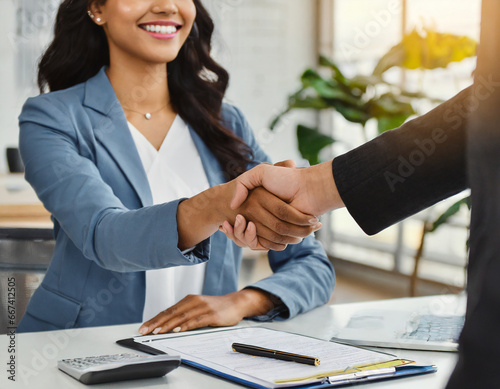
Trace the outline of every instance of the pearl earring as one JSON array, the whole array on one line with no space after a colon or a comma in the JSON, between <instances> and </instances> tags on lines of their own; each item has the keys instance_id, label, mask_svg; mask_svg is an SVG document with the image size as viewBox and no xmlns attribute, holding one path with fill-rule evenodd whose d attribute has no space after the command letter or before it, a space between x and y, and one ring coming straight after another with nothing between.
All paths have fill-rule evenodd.
<instances>
[{"instance_id":1,"label":"pearl earring","mask_svg":"<svg viewBox=\"0 0 500 389\"><path fill-rule=\"evenodd\" d=\"M89 16L90 16L93 20L94 16L89 9L87 12Z\"/></svg>"},{"instance_id":2,"label":"pearl earring","mask_svg":"<svg viewBox=\"0 0 500 389\"><path fill-rule=\"evenodd\" d=\"M97 17L99 18L96 18L96 21L99 22L101 21L101 18Z\"/></svg>"}]
</instances>

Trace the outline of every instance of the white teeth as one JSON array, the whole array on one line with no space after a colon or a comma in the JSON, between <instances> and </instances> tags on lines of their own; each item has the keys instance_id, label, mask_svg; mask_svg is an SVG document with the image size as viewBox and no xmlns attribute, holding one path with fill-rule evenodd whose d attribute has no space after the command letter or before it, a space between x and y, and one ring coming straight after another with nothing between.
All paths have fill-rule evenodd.
<instances>
[{"instance_id":1,"label":"white teeth","mask_svg":"<svg viewBox=\"0 0 500 389\"><path fill-rule=\"evenodd\" d=\"M163 25L146 25L145 28L146 31L164 34L172 34L176 32L177 30L176 26L170 25L167 26Z\"/></svg>"}]
</instances>

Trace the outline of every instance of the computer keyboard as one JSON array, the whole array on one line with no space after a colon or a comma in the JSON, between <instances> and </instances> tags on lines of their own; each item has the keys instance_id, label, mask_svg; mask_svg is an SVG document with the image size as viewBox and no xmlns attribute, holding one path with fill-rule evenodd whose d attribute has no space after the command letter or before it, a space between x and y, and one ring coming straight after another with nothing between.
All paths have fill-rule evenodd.
<instances>
[{"instance_id":1,"label":"computer keyboard","mask_svg":"<svg viewBox=\"0 0 500 389\"><path fill-rule=\"evenodd\" d=\"M465 320L464 316L446 316L424 315L420 315L417 320L413 321L408 327L407 331L401 335L401 339L409 339L433 342L449 342L458 343L458 339L462 330Z\"/></svg>"}]
</instances>

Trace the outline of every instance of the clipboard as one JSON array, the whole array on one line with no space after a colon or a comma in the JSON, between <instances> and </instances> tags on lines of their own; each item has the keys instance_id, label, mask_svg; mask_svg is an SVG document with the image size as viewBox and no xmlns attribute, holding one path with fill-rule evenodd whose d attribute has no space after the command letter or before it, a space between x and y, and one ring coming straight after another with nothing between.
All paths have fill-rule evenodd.
<instances>
[{"instance_id":1,"label":"clipboard","mask_svg":"<svg viewBox=\"0 0 500 389\"><path fill-rule=\"evenodd\" d=\"M216 331L175 334L152 335L118 340L119 345L152 354L166 353L171 354L180 354L183 363L187 365L217 376L249 387L262 389L285 388L326 388L399 378L436 372L438 367L431 365L419 365L411 361L397 358L394 355L358 347L260 327L227 329ZM324 365L322 369L316 370L314 366L308 366L291 362L287 362L261 357L254 357L233 352L230 347L231 341L242 341L243 338L247 343L272 342L266 346L275 347L276 342L281 342L281 349L286 343L290 352L296 351L299 346L310 347L309 354L322 353ZM331 365L328 359L328 353L339 353L352 356L368 363L351 364L340 369L338 360L333 355L330 359L337 361ZM263 358L262 364L267 373L258 367L254 368L244 367L261 363L258 358ZM209 359L204 353L203 347L208 341L207 349L211 350Z\"/></svg>"}]
</instances>

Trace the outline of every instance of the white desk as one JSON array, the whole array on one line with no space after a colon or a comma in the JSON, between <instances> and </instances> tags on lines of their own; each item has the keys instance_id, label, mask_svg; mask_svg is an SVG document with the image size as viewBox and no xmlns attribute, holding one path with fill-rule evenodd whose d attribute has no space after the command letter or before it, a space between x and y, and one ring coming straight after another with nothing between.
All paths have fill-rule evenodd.
<instances>
[{"instance_id":1,"label":"white desk","mask_svg":"<svg viewBox=\"0 0 500 389\"><path fill-rule=\"evenodd\" d=\"M58 359L125 352L127 349L115 344L116 340L137 335L138 324L23 334L17 335L16 342L17 347L16 354L17 371L15 384L7 380L7 351L9 339L6 335L0 335L0 388L70 389L75 388L81 389L86 387L57 369L56 363ZM362 308L378 308L382 309L400 307L416 309L423 304L431 303L438 309L449 303L451 296L438 296L412 299L383 300L374 302L324 306L285 322L267 323L268 327L307 335L328 340L337 327L345 324L349 314L355 310ZM421 363L434 364L438 366L438 372L432 374L362 385L361 388L408 389L443 389L452 371L457 359L457 353L439 352L428 352L404 350L387 350L402 357L413 359ZM166 383L170 389L203 388L239 388L243 387L187 367L182 366L163 377L143 380L127 381L112 384L92 385L93 388L127 388L164 387ZM244 322L240 325L254 325L253 322Z\"/></svg>"}]
</instances>

